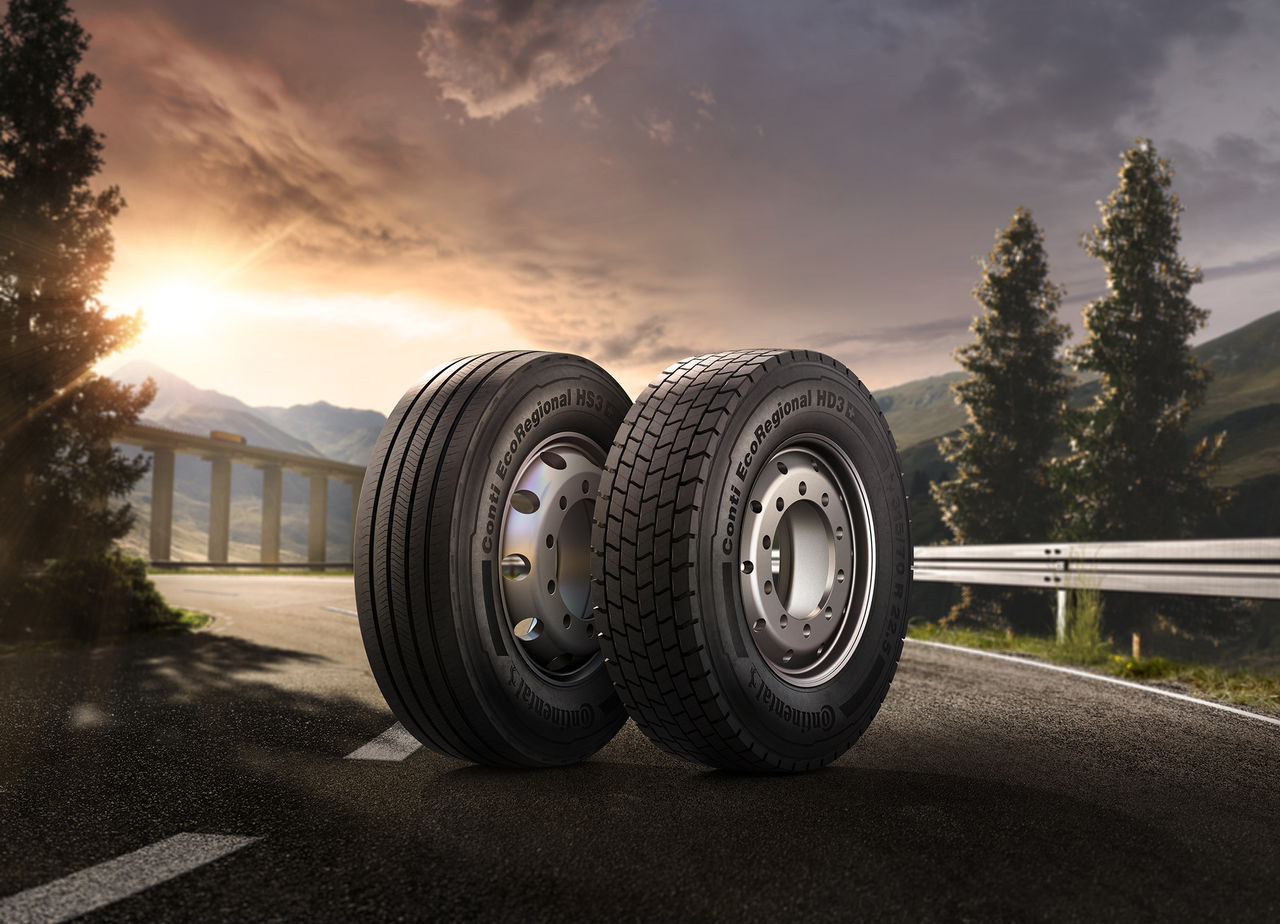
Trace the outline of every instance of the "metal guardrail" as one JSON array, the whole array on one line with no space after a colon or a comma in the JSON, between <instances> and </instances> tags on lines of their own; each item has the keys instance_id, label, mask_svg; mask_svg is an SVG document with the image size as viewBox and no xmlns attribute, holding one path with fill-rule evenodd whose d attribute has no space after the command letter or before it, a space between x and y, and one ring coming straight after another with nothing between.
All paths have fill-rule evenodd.
<instances>
[{"instance_id":1,"label":"metal guardrail","mask_svg":"<svg viewBox=\"0 0 1280 924\"><path fill-rule=\"evenodd\" d=\"M1086 589L1090 590L1235 597L1258 599L1280 599L1280 538L1189 540L1136 542L1042 543L915 547L915 581L1050 589L1057 592L1057 636L1061 641L1066 631L1067 591Z\"/></svg>"},{"instance_id":2,"label":"metal guardrail","mask_svg":"<svg viewBox=\"0 0 1280 924\"><path fill-rule=\"evenodd\" d=\"M914 580L965 584L981 584L1062 590L1087 588L1110 591L1223 596L1280 600L1280 538L1185 540L1141 542L1043 543L916 547Z\"/></svg>"}]
</instances>

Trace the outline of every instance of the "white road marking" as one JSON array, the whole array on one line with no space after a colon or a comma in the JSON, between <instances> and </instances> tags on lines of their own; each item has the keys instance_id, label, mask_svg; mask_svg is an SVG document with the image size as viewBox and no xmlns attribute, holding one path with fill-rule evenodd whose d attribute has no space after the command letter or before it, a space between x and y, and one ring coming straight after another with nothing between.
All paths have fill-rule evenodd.
<instances>
[{"instance_id":1,"label":"white road marking","mask_svg":"<svg viewBox=\"0 0 1280 924\"><path fill-rule=\"evenodd\" d=\"M181 833L149 846L0 900L0 921L61 922L87 913L189 872L255 842L260 838L229 835Z\"/></svg>"},{"instance_id":2,"label":"white road marking","mask_svg":"<svg viewBox=\"0 0 1280 924\"><path fill-rule=\"evenodd\" d=\"M354 617L358 616L357 612L352 610L330 606L322 606L321 608L324 610Z\"/></svg>"},{"instance_id":3,"label":"white road marking","mask_svg":"<svg viewBox=\"0 0 1280 924\"><path fill-rule=\"evenodd\" d=\"M346 759L386 761L402 761L422 747L421 743L398 722L372 741L353 752L347 755Z\"/></svg>"},{"instance_id":4,"label":"white road marking","mask_svg":"<svg viewBox=\"0 0 1280 924\"><path fill-rule=\"evenodd\" d=\"M1274 725L1280 726L1280 720L1253 712L1212 701L1202 699L1136 682L1022 657L1018 657L984 650L919 639L907 639L909 642L998 659L1064 673L1093 680L1105 682L1212 708Z\"/></svg>"},{"instance_id":5,"label":"white road marking","mask_svg":"<svg viewBox=\"0 0 1280 924\"><path fill-rule=\"evenodd\" d=\"M223 591L200 588L184 588L184 592L200 594L224 596L239 596L240 594L236 592Z\"/></svg>"}]
</instances>

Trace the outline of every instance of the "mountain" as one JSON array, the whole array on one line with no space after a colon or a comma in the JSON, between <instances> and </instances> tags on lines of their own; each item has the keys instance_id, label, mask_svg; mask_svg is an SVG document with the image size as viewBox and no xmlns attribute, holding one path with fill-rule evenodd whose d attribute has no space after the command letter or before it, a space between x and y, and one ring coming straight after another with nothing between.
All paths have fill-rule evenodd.
<instances>
[{"instance_id":1,"label":"mountain","mask_svg":"<svg viewBox=\"0 0 1280 924\"><path fill-rule=\"evenodd\" d=\"M281 430L294 435L313 446L326 458L363 465L367 464L371 450L387 418L377 411L341 408L322 401L310 404L287 407L261 407L254 410L256 414Z\"/></svg>"}]
</instances>

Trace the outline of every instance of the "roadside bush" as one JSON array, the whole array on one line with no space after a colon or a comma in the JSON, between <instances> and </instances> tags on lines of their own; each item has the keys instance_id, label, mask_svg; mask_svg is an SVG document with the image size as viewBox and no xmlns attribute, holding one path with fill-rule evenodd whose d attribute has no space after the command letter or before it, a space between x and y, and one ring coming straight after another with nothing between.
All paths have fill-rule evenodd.
<instances>
[{"instance_id":1,"label":"roadside bush","mask_svg":"<svg viewBox=\"0 0 1280 924\"><path fill-rule=\"evenodd\" d=\"M58 560L38 574L28 577L20 588L0 601L0 637L7 641L55 639L91 640L122 633L150 629L173 622L178 616L168 606L146 573L146 562L113 549L102 557Z\"/></svg>"}]
</instances>

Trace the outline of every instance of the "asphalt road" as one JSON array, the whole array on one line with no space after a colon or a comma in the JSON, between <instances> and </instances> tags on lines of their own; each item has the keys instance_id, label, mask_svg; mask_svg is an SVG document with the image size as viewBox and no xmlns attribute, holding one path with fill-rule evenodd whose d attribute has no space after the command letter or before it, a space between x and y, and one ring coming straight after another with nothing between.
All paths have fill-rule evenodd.
<instances>
[{"instance_id":1,"label":"asphalt road","mask_svg":"<svg viewBox=\"0 0 1280 924\"><path fill-rule=\"evenodd\" d=\"M793 920L1280 920L1280 727L1110 684L910 643L883 711L853 751L825 771L793 778L747 778L706 771L664 756L630 724L593 761L560 771L501 772L470 766L419 749L401 761L345 759L386 732L393 721L367 669L348 578L176 575L157 579L170 602L215 613L212 628L194 635L153 637L101 648L0 656L0 920L43 911L67 913L115 889L129 896L92 913L102 920Z\"/></svg>"}]
</instances>

